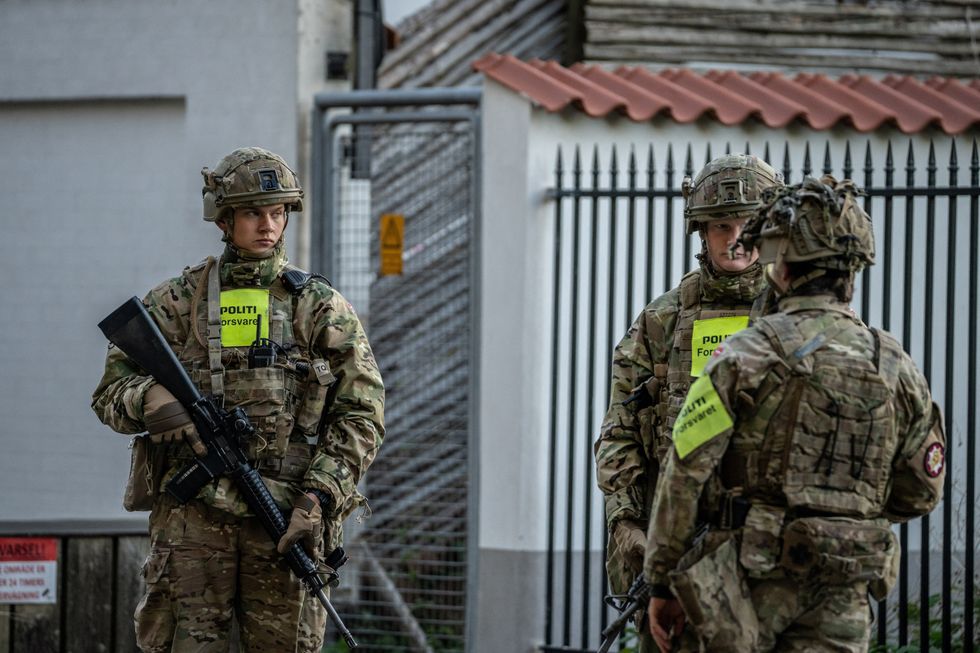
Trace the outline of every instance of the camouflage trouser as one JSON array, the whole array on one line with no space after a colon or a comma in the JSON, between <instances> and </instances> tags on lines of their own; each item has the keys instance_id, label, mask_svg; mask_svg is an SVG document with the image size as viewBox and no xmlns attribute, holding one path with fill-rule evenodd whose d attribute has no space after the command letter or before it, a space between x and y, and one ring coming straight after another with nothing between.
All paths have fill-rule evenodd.
<instances>
[{"instance_id":1,"label":"camouflage trouser","mask_svg":"<svg viewBox=\"0 0 980 653\"><path fill-rule=\"evenodd\" d=\"M165 497L157 502L150 516L151 550L143 569L146 591L136 610L135 621L138 645L144 653L227 653L233 613L239 624L241 645L244 651L290 651L312 653L320 651L326 619L325 611L283 564L271 540L254 518L236 518L195 501L181 507ZM318 552L322 556L322 535L317 542Z\"/></svg>"},{"instance_id":2,"label":"camouflage trouser","mask_svg":"<svg viewBox=\"0 0 980 653\"><path fill-rule=\"evenodd\" d=\"M802 581L792 578L766 580L748 579L752 599L759 621L761 650L774 650L782 652L865 652L868 648L871 622L867 580L843 585L828 585Z\"/></svg>"}]
</instances>

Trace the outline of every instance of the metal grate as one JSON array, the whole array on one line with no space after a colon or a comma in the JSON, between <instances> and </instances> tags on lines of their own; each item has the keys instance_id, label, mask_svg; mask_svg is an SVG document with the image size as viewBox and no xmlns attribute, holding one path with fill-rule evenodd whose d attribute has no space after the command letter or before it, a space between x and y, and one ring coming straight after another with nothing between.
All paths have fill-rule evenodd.
<instances>
[{"instance_id":1,"label":"metal grate","mask_svg":"<svg viewBox=\"0 0 980 653\"><path fill-rule=\"evenodd\" d=\"M385 381L387 434L381 452L366 476L364 489L374 514L363 525L351 524L346 541L356 567L347 572L350 593L338 593L337 602L363 651L464 651L466 613L469 389L470 367L470 230L473 217L473 134L469 123L387 124L358 125L355 131L338 138L342 161L334 172L339 245L334 284L353 303L367 325L369 337ZM403 275L379 278L379 215L397 212L405 217ZM352 175L352 153L366 151L363 142L370 142L371 162L360 161Z\"/></svg>"}]
</instances>

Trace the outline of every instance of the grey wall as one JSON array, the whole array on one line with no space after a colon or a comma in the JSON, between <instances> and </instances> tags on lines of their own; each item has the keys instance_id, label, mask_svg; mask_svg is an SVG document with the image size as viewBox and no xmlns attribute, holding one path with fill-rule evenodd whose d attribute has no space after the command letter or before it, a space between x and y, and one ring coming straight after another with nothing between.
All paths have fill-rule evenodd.
<instances>
[{"instance_id":1,"label":"grey wall","mask_svg":"<svg viewBox=\"0 0 980 653\"><path fill-rule=\"evenodd\" d=\"M101 425L89 408L90 396L101 374L105 343L95 324L127 297L144 294L149 288L220 248L217 229L201 220L199 171L239 145L262 145L295 162L300 150L298 116L310 110L298 91L299 30L304 32L305 56L325 58L315 47L329 47L310 30L326 32L330 20L299 21L298 0L86 0L11 0L0 3L0 179L4 190L2 276L0 334L0 530L17 530L17 522L63 519L104 521L127 516L119 505L128 465L126 439ZM296 245L297 220L292 221L289 238ZM306 92L315 82L301 82Z\"/></svg>"}]
</instances>

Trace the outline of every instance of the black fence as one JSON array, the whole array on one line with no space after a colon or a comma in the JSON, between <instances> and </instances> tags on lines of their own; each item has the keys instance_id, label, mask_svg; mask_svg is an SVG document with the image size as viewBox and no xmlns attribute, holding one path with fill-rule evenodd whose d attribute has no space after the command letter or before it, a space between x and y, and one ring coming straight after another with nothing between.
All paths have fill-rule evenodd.
<instances>
[{"instance_id":1,"label":"black fence","mask_svg":"<svg viewBox=\"0 0 980 653\"><path fill-rule=\"evenodd\" d=\"M903 550L899 583L888 599L877 605L872 651L973 651L976 634L975 512L977 365L978 201L980 197L980 162L973 138L969 165L959 168L956 139L911 140L898 146L869 140L853 157L851 143L831 138L824 144L822 167L813 170L810 143L786 143L774 158L767 142L755 152L781 170L788 184L804 176L826 174L853 179L865 189L864 204L875 225L878 261L858 278L853 305L866 323L892 331L927 376L936 401L943 407L947 433L947 473L944 500L931 515L897 527ZM605 528L601 497L595 485L592 449L609 394L609 363L613 347L645 304L675 285L682 274L693 267L700 242L684 233L681 179L696 172L692 145L687 146L682 169L675 167L673 145L666 144L665 166L657 168L654 143L638 156L631 149L622 168L615 148L605 153L594 147L587 170L577 147L569 158L558 152L554 189L549 192L554 204L553 317L551 332L550 481L544 651L594 651L612 614L600 604L607 585L604 574ZM709 145L703 161L712 159Z\"/></svg>"}]
</instances>

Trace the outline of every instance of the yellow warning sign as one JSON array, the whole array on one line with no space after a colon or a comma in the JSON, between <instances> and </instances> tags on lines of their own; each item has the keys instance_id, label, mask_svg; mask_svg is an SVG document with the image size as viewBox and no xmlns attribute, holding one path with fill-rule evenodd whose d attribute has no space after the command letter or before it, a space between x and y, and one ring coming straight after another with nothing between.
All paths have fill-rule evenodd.
<instances>
[{"instance_id":1,"label":"yellow warning sign","mask_svg":"<svg viewBox=\"0 0 980 653\"><path fill-rule=\"evenodd\" d=\"M404 246L404 216L400 214L382 214L380 218L380 276L393 275L402 275L402 266Z\"/></svg>"}]
</instances>

